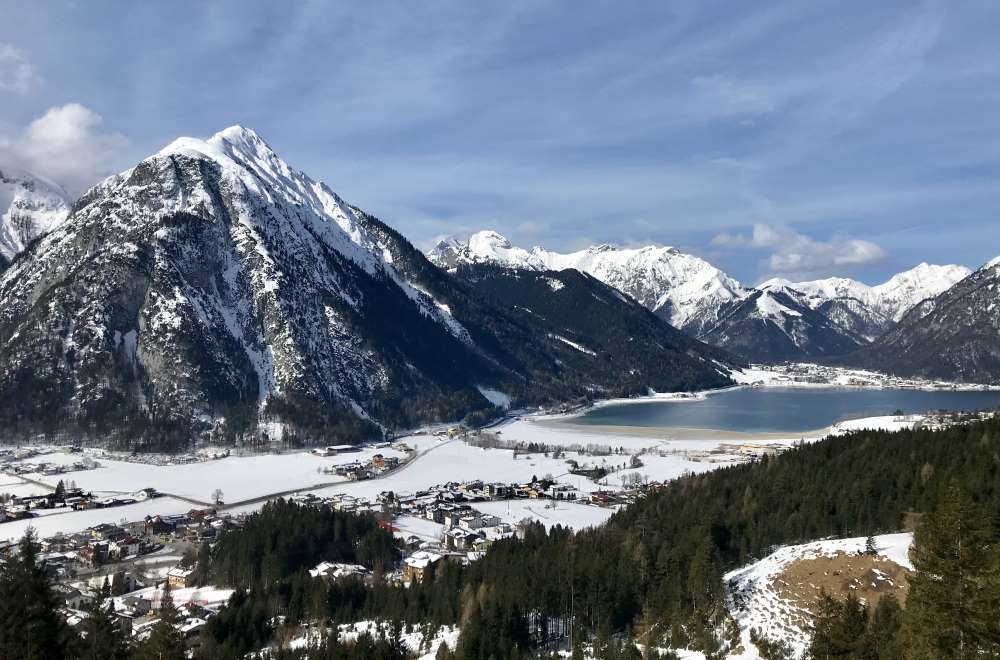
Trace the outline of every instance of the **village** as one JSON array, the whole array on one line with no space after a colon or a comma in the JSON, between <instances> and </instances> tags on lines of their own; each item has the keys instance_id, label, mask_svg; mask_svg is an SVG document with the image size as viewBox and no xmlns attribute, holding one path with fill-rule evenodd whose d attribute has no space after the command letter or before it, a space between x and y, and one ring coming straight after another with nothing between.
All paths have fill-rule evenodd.
<instances>
[{"instance_id":1,"label":"village","mask_svg":"<svg viewBox=\"0 0 1000 660\"><path fill-rule=\"evenodd\" d=\"M197 585L196 560L200 548L213 545L226 531L242 527L251 512L229 513L214 507L169 515L151 515L133 522L103 523L75 533L60 533L40 540L40 564L54 582L67 621L74 626L86 617L85 606L96 598L109 597L116 622L137 642L144 640L155 624L167 590L179 612L178 629L187 639L196 640L199 631L226 602L233 590ZM321 497L311 493L291 496L298 505L374 515L382 528L396 536L401 558L396 570L381 578L407 585L423 579L429 570L440 562L468 563L478 560L493 543L523 534L534 518L512 523L475 507L490 503L534 502L548 510L567 506L597 508L606 516L659 485L647 483L627 491L582 491L544 478L524 483L485 482L478 480L435 485L408 495L383 490L373 500L343 494ZM310 571L311 577L332 581L351 578L367 580L376 579L365 566L322 562ZM16 506L45 506L43 502L63 503L88 497L77 489L28 500L19 497ZM0 563L17 552L17 541L0 542ZM416 525L423 533L407 533Z\"/></svg>"}]
</instances>

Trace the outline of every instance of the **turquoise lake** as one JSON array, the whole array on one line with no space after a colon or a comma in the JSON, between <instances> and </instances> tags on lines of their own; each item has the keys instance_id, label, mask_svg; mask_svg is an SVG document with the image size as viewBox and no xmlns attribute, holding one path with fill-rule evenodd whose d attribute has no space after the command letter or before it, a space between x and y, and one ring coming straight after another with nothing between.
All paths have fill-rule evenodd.
<instances>
[{"instance_id":1,"label":"turquoise lake","mask_svg":"<svg viewBox=\"0 0 1000 660\"><path fill-rule=\"evenodd\" d=\"M602 426L664 427L750 432L801 432L819 429L844 420L892 414L899 410L909 413L922 413L931 410L955 410L974 411L1000 408L1000 391L932 391L881 389L835 388L752 388L719 392L701 400L665 401L613 404L595 408L572 420L574 424Z\"/></svg>"}]
</instances>

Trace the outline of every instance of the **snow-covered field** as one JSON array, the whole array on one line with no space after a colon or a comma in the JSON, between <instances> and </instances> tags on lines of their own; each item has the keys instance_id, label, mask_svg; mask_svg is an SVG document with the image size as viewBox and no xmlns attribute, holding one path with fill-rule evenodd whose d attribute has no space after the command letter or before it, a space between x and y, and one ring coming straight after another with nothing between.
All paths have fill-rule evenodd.
<instances>
[{"instance_id":1,"label":"snow-covered field","mask_svg":"<svg viewBox=\"0 0 1000 660\"><path fill-rule=\"evenodd\" d=\"M406 538L410 536L415 536L426 542L436 543L441 541L444 530L444 525L426 519L413 516L400 516L392 524L398 531L394 532L394 535L401 538Z\"/></svg>"},{"instance_id":2,"label":"snow-covered field","mask_svg":"<svg viewBox=\"0 0 1000 660\"><path fill-rule=\"evenodd\" d=\"M55 486L59 480L73 480L78 487L102 493L131 493L150 486L160 492L207 502L211 501L211 495L216 488L222 490L226 501L234 502L286 490L345 480L335 475L322 473L323 468L346 463L369 460L374 454L402 457L403 453L390 449L368 449L330 457L319 457L307 452L241 457L229 457L211 461L178 465L160 465L114 460L94 455L101 468L53 476L29 475L35 480ZM60 452L32 458L29 462L44 462L67 465L80 460L80 454Z\"/></svg>"},{"instance_id":3,"label":"snow-covered field","mask_svg":"<svg viewBox=\"0 0 1000 660\"><path fill-rule=\"evenodd\" d=\"M839 422L832 427L832 433L837 435L859 430L872 430L895 431L913 428L915 424L924 419L925 415L896 415L870 417Z\"/></svg>"},{"instance_id":4,"label":"snow-covered field","mask_svg":"<svg viewBox=\"0 0 1000 660\"><path fill-rule=\"evenodd\" d=\"M614 513L616 509L588 504L541 499L543 500L521 500L486 502L473 504L473 507L480 511L498 516L504 522L515 524L527 518L535 520L550 528L557 524L577 530L602 525Z\"/></svg>"},{"instance_id":5,"label":"snow-covered field","mask_svg":"<svg viewBox=\"0 0 1000 660\"><path fill-rule=\"evenodd\" d=\"M809 642L809 633L796 622L796 616L802 613L793 606L779 597L774 588L774 578L793 562L798 560L834 556L840 553L855 555L865 551L866 537L826 540L784 547L758 561L724 575L730 612L740 627L745 643L749 645L749 631L755 629L769 637L789 642L800 656ZM909 570L913 568L907 553L912 542L912 533L899 533L874 537L878 555Z\"/></svg>"},{"instance_id":6,"label":"snow-covered field","mask_svg":"<svg viewBox=\"0 0 1000 660\"><path fill-rule=\"evenodd\" d=\"M14 540L21 537L29 526L34 528L41 539L59 533L73 533L101 523L119 523L123 521L136 521L144 519L148 515L166 515L186 512L193 508L190 503L168 497L162 497L135 504L111 508L53 513L30 519L0 524L0 540Z\"/></svg>"},{"instance_id":7,"label":"snow-covered field","mask_svg":"<svg viewBox=\"0 0 1000 660\"><path fill-rule=\"evenodd\" d=\"M6 494L18 497L25 497L45 494L51 492L49 489L30 483L15 479L6 475L0 475L0 494Z\"/></svg>"}]
</instances>

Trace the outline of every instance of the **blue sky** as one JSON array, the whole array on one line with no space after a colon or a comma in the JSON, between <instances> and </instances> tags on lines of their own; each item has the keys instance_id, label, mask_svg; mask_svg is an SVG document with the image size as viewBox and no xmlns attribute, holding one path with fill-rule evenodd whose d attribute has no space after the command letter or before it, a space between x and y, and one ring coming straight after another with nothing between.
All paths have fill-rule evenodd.
<instances>
[{"instance_id":1,"label":"blue sky","mask_svg":"<svg viewBox=\"0 0 1000 660\"><path fill-rule=\"evenodd\" d=\"M939 2L660 2L638 3L456 2L403 3L241 2L208 3L6 2L0 10L0 165L13 160L77 190L156 151L178 135L207 136L236 122L256 129L285 159L395 226L422 247L443 235L493 227L519 244L568 250L594 243L668 243L705 257L749 283L771 274L799 277L850 275L873 283L921 261L977 265L1000 253L1000 4L994 0Z\"/></svg>"}]
</instances>

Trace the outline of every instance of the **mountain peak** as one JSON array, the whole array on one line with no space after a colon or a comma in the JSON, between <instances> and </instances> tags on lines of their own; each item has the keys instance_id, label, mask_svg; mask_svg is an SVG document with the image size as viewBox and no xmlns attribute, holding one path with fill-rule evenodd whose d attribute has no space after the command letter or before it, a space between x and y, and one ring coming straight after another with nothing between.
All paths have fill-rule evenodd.
<instances>
[{"instance_id":1,"label":"mountain peak","mask_svg":"<svg viewBox=\"0 0 1000 660\"><path fill-rule=\"evenodd\" d=\"M244 165L254 161L261 161L273 164L281 163L284 167L279 169L289 169L257 132L240 125L233 125L218 132L206 140L189 137L181 137L176 139L156 154L156 156L183 155L198 158L206 158L230 167L236 164Z\"/></svg>"}]
</instances>

